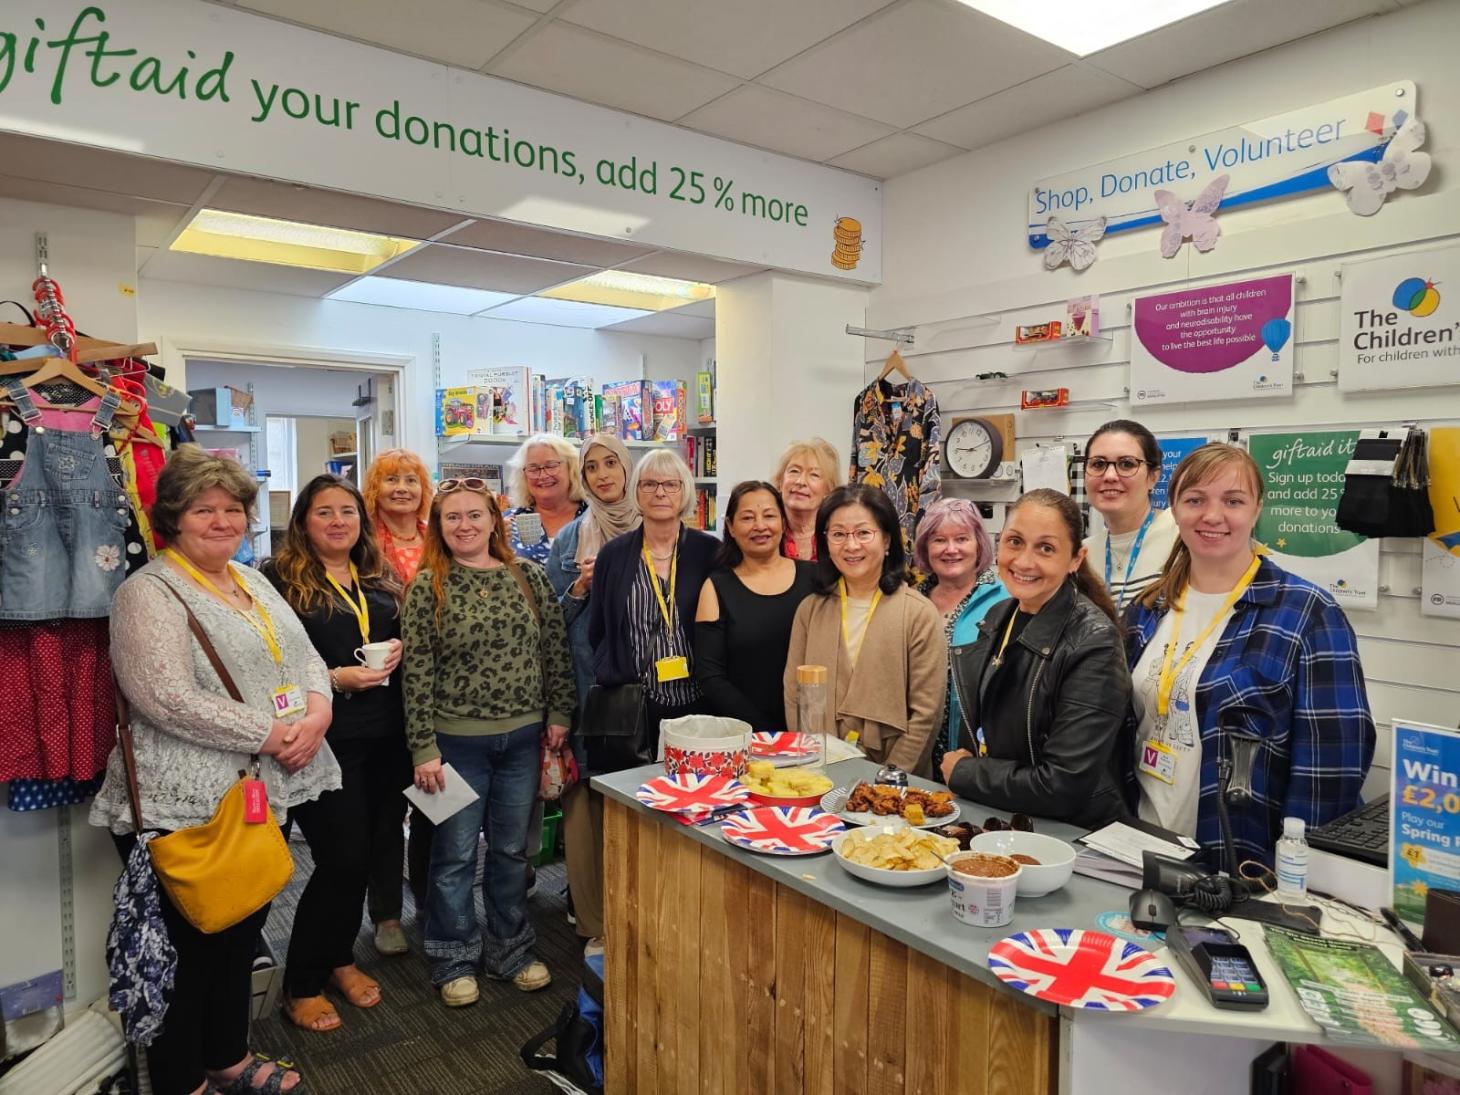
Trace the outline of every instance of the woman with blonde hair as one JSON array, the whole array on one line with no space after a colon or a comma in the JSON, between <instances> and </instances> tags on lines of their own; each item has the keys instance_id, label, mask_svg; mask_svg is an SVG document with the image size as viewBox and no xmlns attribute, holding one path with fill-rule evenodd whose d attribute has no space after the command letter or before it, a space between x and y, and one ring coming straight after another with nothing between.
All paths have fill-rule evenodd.
<instances>
[{"instance_id":1,"label":"woman with blonde hair","mask_svg":"<svg viewBox=\"0 0 1460 1095\"><path fill-rule=\"evenodd\" d=\"M841 485L843 480L840 458L836 448L819 436L804 440L792 441L782 452L772 479L782 496L787 514L788 522L783 551L788 558L817 561L816 517L818 509L829 493Z\"/></svg>"},{"instance_id":2,"label":"woman with blonde hair","mask_svg":"<svg viewBox=\"0 0 1460 1095\"><path fill-rule=\"evenodd\" d=\"M1235 858L1271 863L1284 818L1295 817L1314 827L1355 807L1375 748L1375 732L1353 629L1330 593L1276 565L1251 536L1261 512L1265 487L1258 465L1242 447L1212 443L1195 450L1177 465L1167 494L1179 537L1161 576L1136 599L1126 613L1126 656L1135 687L1124 759L1128 803L1144 818L1197 839L1210 861L1226 866L1219 808L1223 770L1232 766L1227 785L1249 787L1251 792L1226 806ZM1235 742L1247 738L1253 747L1238 751Z\"/></svg>"},{"instance_id":3,"label":"woman with blonde hair","mask_svg":"<svg viewBox=\"0 0 1460 1095\"><path fill-rule=\"evenodd\" d=\"M579 449L565 437L541 432L528 438L510 459L507 470L507 490L510 507L504 515L509 524L509 543L516 556L545 565L555 536L587 509L582 493Z\"/></svg>"},{"instance_id":4,"label":"woman with blonde hair","mask_svg":"<svg viewBox=\"0 0 1460 1095\"><path fill-rule=\"evenodd\" d=\"M380 551L394 571L402 589L413 580L424 552L426 524L433 493L430 472L420 455L401 447L383 450L366 469L363 488L366 522L374 529ZM401 848L385 840L376 845L378 852L371 867L368 889L368 905L377 951L386 956L404 954L409 948L402 926ZM424 919L433 825L418 809L410 808L409 844L406 851L407 873L419 916ZM406 810L405 799L398 797L382 809L389 815L399 814L394 823L399 830Z\"/></svg>"},{"instance_id":5,"label":"woman with blonde hair","mask_svg":"<svg viewBox=\"0 0 1460 1095\"><path fill-rule=\"evenodd\" d=\"M406 655L403 664L407 740L413 756L416 786L431 795L446 789L448 778L461 778L479 797L437 826L433 840L425 947L434 981L446 1006L464 1006L479 998L474 968L484 956L487 977L510 981L523 992L541 989L552 981L546 966L532 954L536 936L527 914L527 837L539 785L542 747L561 748L566 740L576 699L562 611L539 565L514 559L497 504L484 479L469 477L442 479L431 507L423 565L408 592L401 616ZM489 845L482 887L486 918L485 940L475 916L473 889L479 834L486 831Z\"/></svg>"}]
</instances>

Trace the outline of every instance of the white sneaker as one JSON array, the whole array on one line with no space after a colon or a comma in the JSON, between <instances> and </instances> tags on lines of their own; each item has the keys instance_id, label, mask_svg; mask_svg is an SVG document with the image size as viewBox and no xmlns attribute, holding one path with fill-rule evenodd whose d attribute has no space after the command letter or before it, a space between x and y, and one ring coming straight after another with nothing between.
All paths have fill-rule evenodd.
<instances>
[{"instance_id":1,"label":"white sneaker","mask_svg":"<svg viewBox=\"0 0 1460 1095\"><path fill-rule=\"evenodd\" d=\"M440 994L442 1002L449 1007L459 1007L471 1005L479 1000L479 987L475 976L463 976L454 979L440 986Z\"/></svg>"},{"instance_id":2,"label":"white sneaker","mask_svg":"<svg viewBox=\"0 0 1460 1095\"><path fill-rule=\"evenodd\" d=\"M551 985L552 977L545 964L535 959L513 976L512 981L517 988L524 992L536 991Z\"/></svg>"}]
</instances>

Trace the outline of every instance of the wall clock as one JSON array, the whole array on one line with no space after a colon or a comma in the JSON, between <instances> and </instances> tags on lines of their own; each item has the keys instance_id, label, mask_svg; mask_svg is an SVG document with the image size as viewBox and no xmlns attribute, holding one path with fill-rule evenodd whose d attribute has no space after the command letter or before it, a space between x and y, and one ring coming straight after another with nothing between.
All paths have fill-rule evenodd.
<instances>
[{"instance_id":1,"label":"wall clock","mask_svg":"<svg viewBox=\"0 0 1460 1095\"><path fill-rule=\"evenodd\" d=\"M1004 455L1003 432L998 424L986 418L973 417L956 422L950 430L944 443L945 456L949 470L956 476L967 479L987 479L998 467Z\"/></svg>"}]
</instances>

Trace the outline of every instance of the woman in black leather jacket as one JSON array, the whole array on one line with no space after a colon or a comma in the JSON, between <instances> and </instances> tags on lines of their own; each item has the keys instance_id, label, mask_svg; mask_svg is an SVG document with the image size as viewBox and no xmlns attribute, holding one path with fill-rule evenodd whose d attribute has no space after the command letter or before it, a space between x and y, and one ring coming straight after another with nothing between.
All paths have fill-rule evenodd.
<instances>
[{"instance_id":1,"label":"woman in black leather jacket","mask_svg":"<svg viewBox=\"0 0 1460 1095\"><path fill-rule=\"evenodd\" d=\"M1114 752L1129 702L1130 686L1114 604L1085 559L1079 510L1067 495L1041 488L1024 494L1009 512L998 546L998 573L1012 599L995 606L980 623L977 641L951 650L952 674L962 713L961 748L944 755L942 777L958 795L1002 810L1028 813L1095 827L1125 814Z\"/></svg>"}]
</instances>

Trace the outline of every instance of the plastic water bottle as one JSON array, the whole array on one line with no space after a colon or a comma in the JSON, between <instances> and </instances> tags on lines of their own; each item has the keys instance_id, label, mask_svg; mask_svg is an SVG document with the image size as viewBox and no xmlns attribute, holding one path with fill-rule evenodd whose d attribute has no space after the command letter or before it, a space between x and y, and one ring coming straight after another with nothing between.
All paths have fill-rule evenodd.
<instances>
[{"instance_id":1,"label":"plastic water bottle","mask_svg":"<svg viewBox=\"0 0 1460 1095\"><path fill-rule=\"evenodd\" d=\"M1277 893L1284 897L1302 897L1306 895L1308 881L1309 847L1305 838L1305 823L1302 818L1288 817L1283 821L1283 834L1276 846L1276 861Z\"/></svg>"}]
</instances>

